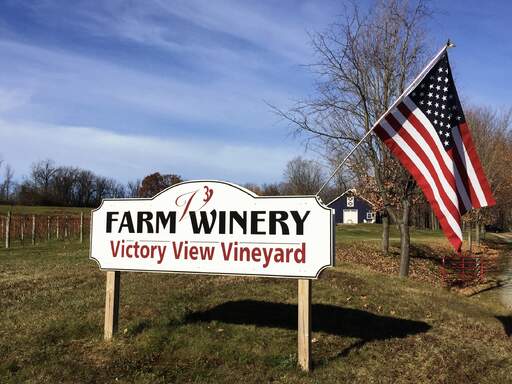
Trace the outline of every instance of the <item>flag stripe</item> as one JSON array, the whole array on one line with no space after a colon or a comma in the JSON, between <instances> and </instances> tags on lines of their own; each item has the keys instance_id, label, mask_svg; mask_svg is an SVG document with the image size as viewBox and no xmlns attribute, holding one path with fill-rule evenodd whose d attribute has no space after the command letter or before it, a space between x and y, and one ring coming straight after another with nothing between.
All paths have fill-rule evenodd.
<instances>
[{"instance_id":1,"label":"flag stripe","mask_svg":"<svg viewBox=\"0 0 512 384\"><path fill-rule=\"evenodd\" d=\"M455 144L454 148L459 155L462 161L462 165L466 170L471 188L474 190L475 194L472 198L472 206L477 207L487 206L486 200L482 189L477 177L470 158L463 143L460 131L458 126L452 128Z\"/></svg>"},{"instance_id":2,"label":"flag stripe","mask_svg":"<svg viewBox=\"0 0 512 384\"><path fill-rule=\"evenodd\" d=\"M460 248L462 241L462 234L458 225L453 226L449 224L446 215L443 214L439 202L440 199L435 199L434 191L424 175L424 173L420 172L411 159L402 149L399 145L383 127L386 124L384 120L380 124L376 126L375 131L379 137L383 140L390 150L404 165L417 181L431 204L434 211L439 220L440 224L448 238L450 242L456 249Z\"/></svg>"},{"instance_id":3,"label":"flag stripe","mask_svg":"<svg viewBox=\"0 0 512 384\"><path fill-rule=\"evenodd\" d=\"M394 115L403 127L412 137L416 142L422 152L424 152L427 158L432 164L438 176L443 188L457 211L459 208L459 201L460 199L454 188L455 184L455 179L453 175L446 166L438 149L433 142L434 139L428 133L424 127L404 104L400 104L398 107L400 114L396 113Z\"/></svg>"},{"instance_id":4,"label":"flag stripe","mask_svg":"<svg viewBox=\"0 0 512 384\"><path fill-rule=\"evenodd\" d=\"M483 191L485 197L486 203L488 203L483 206L494 205L496 202L492 196L492 192L489 184L486 178L479 158L468 127L466 123L459 124L459 126L465 149L468 154L477 176L480 185Z\"/></svg>"},{"instance_id":5,"label":"flag stripe","mask_svg":"<svg viewBox=\"0 0 512 384\"><path fill-rule=\"evenodd\" d=\"M426 143L418 142L430 159L435 160L441 169L441 172L449 186L447 191L454 191L455 198L452 197L452 201L457 208L459 214L460 216L460 212L465 212L465 206L457 185L456 179L453 172L453 162L441 145L437 136L433 137L430 134L428 129L420 122L415 114L409 110L407 106L401 104L399 107L403 114L407 116L408 120L416 129ZM429 121L427 119L424 124L428 124L432 128ZM448 165L444 158L446 157L450 163Z\"/></svg>"},{"instance_id":6,"label":"flag stripe","mask_svg":"<svg viewBox=\"0 0 512 384\"><path fill-rule=\"evenodd\" d=\"M389 123L391 128L399 135L417 157L427 170L434 183L432 187L437 189L442 200L448 210L455 221L459 221L460 217L457 198L453 192L454 202L447 193L446 187L450 188L453 191L446 181L442 182L441 177L443 172L439 172L439 164L436 168L433 163L437 163L435 156L430 156L423 150L427 148L430 150L429 146L423 146L414 139L410 131L412 127L408 122L400 123L400 121L395 119L395 112L387 116L385 120ZM396 141L395 134L391 137ZM402 149L407 153L407 151L402 145Z\"/></svg>"},{"instance_id":7,"label":"flag stripe","mask_svg":"<svg viewBox=\"0 0 512 384\"><path fill-rule=\"evenodd\" d=\"M423 188L428 188L431 192L431 199L432 203L437 203L441 214L439 218L441 222L444 218L454 234L461 238L462 238L460 227L457 220L453 216L446 207L445 202L440 196L439 191L433 179L431 174L415 152L410 147L401 136L397 134L395 130L390 126L386 119L381 121L380 125L397 146L394 146L396 152L400 151L401 153L397 156L406 167L413 175L420 186L423 184ZM388 141L388 145L392 144Z\"/></svg>"},{"instance_id":8,"label":"flag stripe","mask_svg":"<svg viewBox=\"0 0 512 384\"><path fill-rule=\"evenodd\" d=\"M442 157L444 163L447 169L448 169L455 179L457 190L461 199L464 209L460 206L461 213L464 213L471 209L471 201L468 187L464 181L467 178L464 178L458 168L454 167L453 159L448 154L442 146L442 143L437 138L437 134L433 126L424 114L414 103L410 98L406 97L403 102L414 115L422 126L425 127L429 134L433 139L433 141Z\"/></svg>"},{"instance_id":9,"label":"flag stripe","mask_svg":"<svg viewBox=\"0 0 512 384\"><path fill-rule=\"evenodd\" d=\"M474 189L469 177L464 160L457 148L456 140L457 142L456 126L452 130L452 135L455 143L454 147L447 152L453 162L455 171L459 174L467 192L468 192L470 201L470 209L474 206L474 202L478 202L478 200L475 189ZM461 213L467 212L466 210Z\"/></svg>"}]
</instances>

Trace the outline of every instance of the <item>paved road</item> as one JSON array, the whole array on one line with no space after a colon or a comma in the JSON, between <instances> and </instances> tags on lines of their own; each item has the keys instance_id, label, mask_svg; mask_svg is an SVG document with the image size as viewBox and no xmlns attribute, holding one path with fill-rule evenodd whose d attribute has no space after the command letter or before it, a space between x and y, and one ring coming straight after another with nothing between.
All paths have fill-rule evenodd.
<instances>
[{"instance_id":1,"label":"paved road","mask_svg":"<svg viewBox=\"0 0 512 384\"><path fill-rule=\"evenodd\" d=\"M493 233L492 236L497 238L501 240L506 243L512 243L512 234L511 232L507 232L505 233Z\"/></svg>"},{"instance_id":2,"label":"paved road","mask_svg":"<svg viewBox=\"0 0 512 384\"><path fill-rule=\"evenodd\" d=\"M503 251L505 257L502 257L502 272L500 278L502 285L500 291L500 297L503 305L508 309L512 310L512 233L508 232L506 233L493 233L492 238L502 243L507 245Z\"/></svg>"}]
</instances>

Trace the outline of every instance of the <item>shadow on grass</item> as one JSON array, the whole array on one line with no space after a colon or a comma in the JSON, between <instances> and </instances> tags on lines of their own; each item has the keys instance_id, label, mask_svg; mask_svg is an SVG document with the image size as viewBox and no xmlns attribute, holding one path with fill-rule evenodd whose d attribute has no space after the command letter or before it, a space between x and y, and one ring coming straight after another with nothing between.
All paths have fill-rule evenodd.
<instances>
[{"instance_id":1,"label":"shadow on grass","mask_svg":"<svg viewBox=\"0 0 512 384\"><path fill-rule=\"evenodd\" d=\"M401 338L428 331L431 327L424 322L377 315L365 311L315 303L312 307L312 327L314 332L323 332L335 335L361 339L341 352L335 357L344 357L353 349L359 348L368 342L393 338ZM216 321L233 324L254 325L262 327L270 327L297 330L297 305L262 301L243 300L241 301L232 301L221 304L208 310L192 313L187 316L186 322L203 322Z\"/></svg>"},{"instance_id":2,"label":"shadow on grass","mask_svg":"<svg viewBox=\"0 0 512 384\"><path fill-rule=\"evenodd\" d=\"M512 334L512 316L496 316L496 317L502 324L504 328L506 335L510 337Z\"/></svg>"}]
</instances>

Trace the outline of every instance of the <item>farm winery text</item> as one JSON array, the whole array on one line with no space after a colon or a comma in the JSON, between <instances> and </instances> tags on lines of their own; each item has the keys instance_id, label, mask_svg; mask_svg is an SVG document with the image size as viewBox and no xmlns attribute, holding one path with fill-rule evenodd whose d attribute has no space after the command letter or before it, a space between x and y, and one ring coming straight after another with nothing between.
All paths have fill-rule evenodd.
<instances>
[{"instance_id":1,"label":"farm winery text","mask_svg":"<svg viewBox=\"0 0 512 384\"><path fill-rule=\"evenodd\" d=\"M227 183L215 181L194 181L179 184L165 190L151 199L107 199L92 213L91 258L97 261L102 269L143 271L252 275L283 277L299 277L316 278L323 268L333 265L333 215L331 210L325 206L314 196L260 197L241 187Z\"/></svg>"}]
</instances>

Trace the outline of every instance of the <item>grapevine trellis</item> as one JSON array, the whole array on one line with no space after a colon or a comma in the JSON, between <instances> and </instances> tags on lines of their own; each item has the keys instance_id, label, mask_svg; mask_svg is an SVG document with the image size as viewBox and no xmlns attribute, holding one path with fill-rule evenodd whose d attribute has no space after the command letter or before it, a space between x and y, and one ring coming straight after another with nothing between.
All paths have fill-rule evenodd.
<instances>
[{"instance_id":1,"label":"grapevine trellis","mask_svg":"<svg viewBox=\"0 0 512 384\"><path fill-rule=\"evenodd\" d=\"M79 215L38 215L18 214L12 215L9 213L6 215L0 215L0 241L8 248L14 246L26 246L54 240L77 240L82 242L89 236L90 226L90 216L81 214Z\"/></svg>"}]
</instances>

